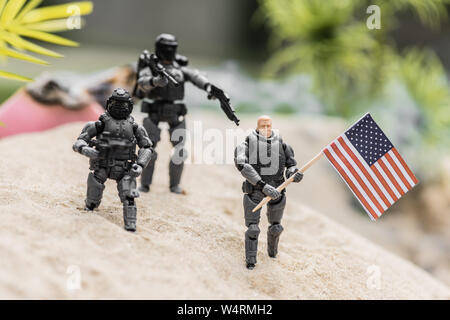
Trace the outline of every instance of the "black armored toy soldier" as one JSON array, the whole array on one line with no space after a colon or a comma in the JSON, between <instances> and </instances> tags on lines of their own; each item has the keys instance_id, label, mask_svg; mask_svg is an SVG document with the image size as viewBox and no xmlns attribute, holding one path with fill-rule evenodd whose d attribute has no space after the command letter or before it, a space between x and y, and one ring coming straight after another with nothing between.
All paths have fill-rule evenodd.
<instances>
[{"instance_id":1,"label":"black armored toy soldier","mask_svg":"<svg viewBox=\"0 0 450 320\"><path fill-rule=\"evenodd\" d=\"M133 104L130 94L122 88L117 88L106 102L106 112L100 116L99 120L95 122L89 122L84 128L73 146L73 150L90 158L90 171L87 182L87 195L85 203L85 210L92 210L97 208L100 204L105 186L104 184L108 178L116 180L120 199L123 204L123 210L124 226L127 231L136 231L136 207L135 200L139 195L136 184L136 179L149 162L152 155L152 143L143 127L136 123L131 115ZM139 146L140 150L136 156L136 146Z\"/></svg>"},{"instance_id":2,"label":"black armored toy soldier","mask_svg":"<svg viewBox=\"0 0 450 320\"><path fill-rule=\"evenodd\" d=\"M257 122L257 129L252 131L243 142L235 148L235 165L245 179L243 186L244 197L243 201L245 222L247 229L245 236L245 246L246 264L248 269L253 269L256 265L258 238L260 231L259 226L261 209L251 212L267 195L272 199L267 206L267 216L269 224L267 235L267 245L268 255L274 259L277 255L279 239L283 229L281 221L286 203L285 190L279 192L276 188L283 183L285 179L295 175L293 182L300 182L304 175L298 171L293 149L272 129L272 119L267 116L260 116Z\"/></svg>"},{"instance_id":3,"label":"black armored toy soldier","mask_svg":"<svg viewBox=\"0 0 450 320\"><path fill-rule=\"evenodd\" d=\"M206 91L208 99L217 98L220 102L222 108L230 120L238 124L239 120L237 119L226 95L222 90L209 83L208 79L197 70L186 67L188 63L187 58L176 53L178 44L176 39L173 35L164 33L157 37L155 43L155 54L151 54L146 50L140 55L137 67L137 80L133 95L139 99L143 99L141 106L143 112L149 114L142 123L155 147L160 139L161 131L157 125L162 122L166 122L169 127L169 132L174 149L169 166L170 191L178 194L183 192L180 182L184 166L184 162L187 157L187 152L185 148L186 132L185 116L187 112L186 106L182 101L184 97L184 85L187 80L199 88ZM154 152L151 161L142 173L140 191L148 192L152 179L158 153Z\"/></svg>"}]
</instances>

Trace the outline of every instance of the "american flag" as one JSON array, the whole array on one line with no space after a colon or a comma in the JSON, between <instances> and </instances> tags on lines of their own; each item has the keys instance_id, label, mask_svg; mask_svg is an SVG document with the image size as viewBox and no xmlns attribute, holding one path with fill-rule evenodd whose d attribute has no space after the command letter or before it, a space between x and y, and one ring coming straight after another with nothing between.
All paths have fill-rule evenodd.
<instances>
[{"instance_id":1,"label":"american flag","mask_svg":"<svg viewBox=\"0 0 450 320\"><path fill-rule=\"evenodd\" d=\"M372 220L376 220L391 206L408 191L412 189L418 182L416 178L396 149L373 119L368 112L349 129L327 146L323 152L362 205Z\"/></svg>"}]
</instances>

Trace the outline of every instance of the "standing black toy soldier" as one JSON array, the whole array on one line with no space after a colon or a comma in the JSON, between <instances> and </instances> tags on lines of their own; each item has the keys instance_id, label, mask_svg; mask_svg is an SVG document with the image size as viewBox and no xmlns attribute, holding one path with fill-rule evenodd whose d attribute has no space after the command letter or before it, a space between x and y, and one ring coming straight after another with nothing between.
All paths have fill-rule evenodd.
<instances>
[{"instance_id":1,"label":"standing black toy soldier","mask_svg":"<svg viewBox=\"0 0 450 320\"><path fill-rule=\"evenodd\" d=\"M127 231L136 231L136 207L135 200L139 195L136 184L136 179L149 162L152 154L152 143L143 127L136 123L131 115L133 104L131 96L126 90L120 88L115 90L106 102L106 112L100 116L99 120L95 122L89 122L84 128L73 146L73 150L90 158L90 171L87 182L87 196L85 202L85 210L92 210L98 207L101 201L105 183L108 178L116 180L120 199L123 204L123 210L124 226ZM140 149L136 156L136 144Z\"/></svg>"},{"instance_id":2,"label":"standing black toy soldier","mask_svg":"<svg viewBox=\"0 0 450 320\"><path fill-rule=\"evenodd\" d=\"M186 131L185 116L187 112L185 104L181 102L184 98L184 83L188 81L208 93L208 99L216 98L220 101L221 107L228 117L238 125L238 120L226 94L220 89L209 83L208 79L197 70L188 68L188 59L183 56L176 54L178 44L176 38L169 34L161 34L156 38L155 47L155 54L150 54L146 50L140 55L137 67L137 80L133 95L142 100L142 112L149 114L143 121L143 126L147 131L155 147L160 139L161 130L157 127L160 122L166 122L169 126L169 131L174 151L169 165L170 191L179 194L183 192L180 182L187 153L185 147ZM151 161L142 173L140 191L148 192L152 180L157 153L154 152Z\"/></svg>"},{"instance_id":3,"label":"standing black toy soldier","mask_svg":"<svg viewBox=\"0 0 450 320\"><path fill-rule=\"evenodd\" d=\"M242 176L246 179L243 184L244 199L243 200L245 223L248 229L245 234L245 246L246 264L248 269L253 269L256 263L258 239L260 231L259 226L261 209L251 212L267 195L272 199L267 206L267 216L269 224L267 235L267 245L268 255L274 259L277 255L279 239L283 229L281 221L286 203L285 189L280 192L276 188L282 184L286 179L294 175L293 182L300 182L304 175L298 171L293 149L272 129L272 119L267 116L260 116L257 122L257 129L252 131L242 144L238 145L235 150L235 163Z\"/></svg>"}]
</instances>

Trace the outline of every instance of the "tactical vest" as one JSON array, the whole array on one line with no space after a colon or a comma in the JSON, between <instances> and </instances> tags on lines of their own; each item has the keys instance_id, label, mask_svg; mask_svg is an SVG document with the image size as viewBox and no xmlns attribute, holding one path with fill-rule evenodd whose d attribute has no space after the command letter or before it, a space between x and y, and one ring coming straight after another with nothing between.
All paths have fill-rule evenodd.
<instances>
[{"instance_id":1,"label":"tactical vest","mask_svg":"<svg viewBox=\"0 0 450 320\"><path fill-rule=\"evenodd\" d=\"M285 151L284 151L282 139L277 135L273 136L272 138L266 139L256 132L252 132L246 139L248 146L248 161L260 176L264 182L276 187L284 182L284 175L286 159Z\"/></svg>"},{"instance_id":2,"label":"tactical vest","mask_svg":"<svg viewBox=\"0 0 450 320\"><path fill-rule=\"evenodd\" d=\"M97 136L94 146L100 153L100 157L98 161L94 161L94 166L110 167L115 165L128 166L128 162L136 162L136 139L134 133L134 120L131 116L124 120L116 120L107 114L101 116L100 121L104 124L103 129Z\"/></svg>"}]
</instances>

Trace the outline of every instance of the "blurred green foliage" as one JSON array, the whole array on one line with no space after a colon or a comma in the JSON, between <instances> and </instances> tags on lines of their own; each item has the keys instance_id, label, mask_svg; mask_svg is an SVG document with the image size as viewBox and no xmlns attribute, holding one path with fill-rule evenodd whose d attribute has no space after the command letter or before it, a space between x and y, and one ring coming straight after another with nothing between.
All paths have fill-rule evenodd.
<instances>
[{"instance_id":1,"label":"blurred green foliage","mask_svg":"<svg viewBox=\"0 0 450 320\"><path fill-rule=\"evenodd\" d=\"M266 23L272 29L269 45L273 52L263 71L264 77L276 77L301 73L309 74L313 81L313 91L319 98L326 114L353 119L364 112L377 101L385 99L386 87L396 81L403 84L414 103L420 118L416 125L422 138L421 145L431 148L439 147L447 153L450 145L450 90L445 71L440 61L431 50L413 48L399 53L390 34L398 23L396 16L400 11L413 12L425 26L435 29L439 28L440 21L447 18L446 6L450 0L326 0L260 0L260 6L255 16L257 21ZM366 21L370 14L365 12L369 5L378 5L381 13L381 29L369 29L366 25Z\"/></svg>"},{"instance_id":2,"label":"blurred green foliage","mask_svg":"<svg viewBox=\"0 0 450 320\"><path fill-rule=\"evenodd\" d=\"M286 115L295 114L297 111L295 107L288 103L281 103L277 105L276 105L273 110L274 113L279 114Z\"/></svg>"}]
</instances>

